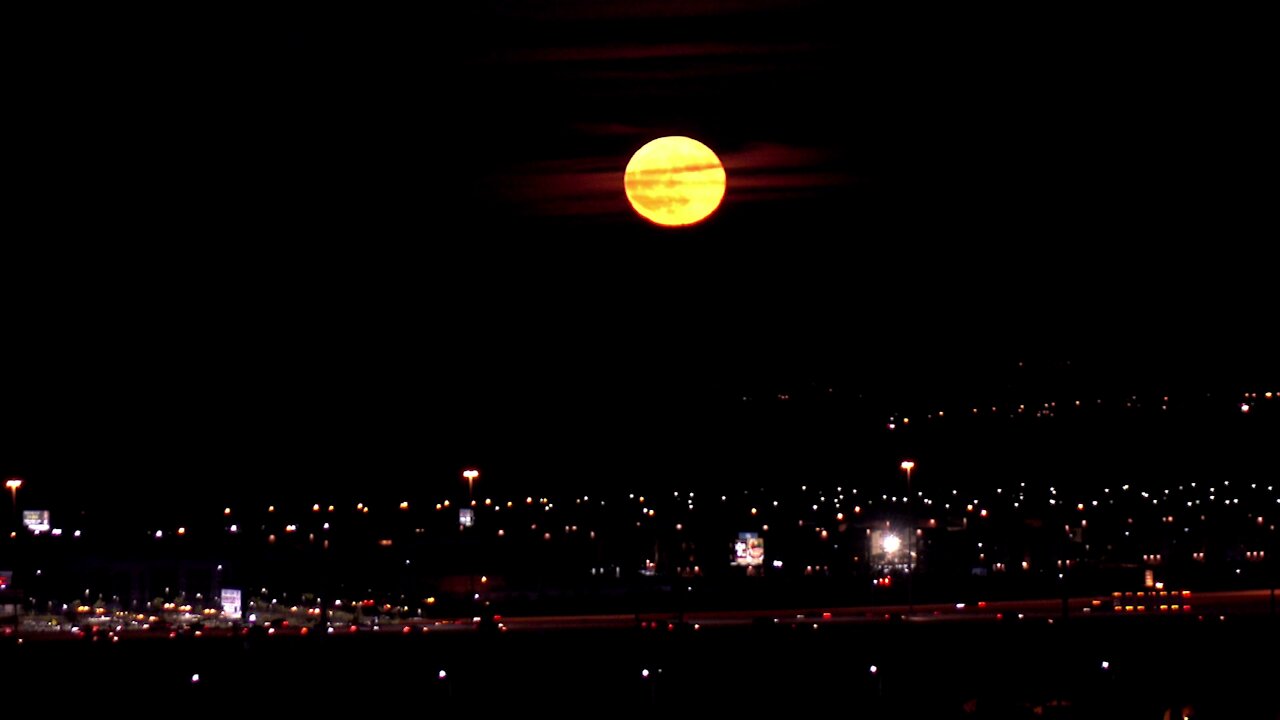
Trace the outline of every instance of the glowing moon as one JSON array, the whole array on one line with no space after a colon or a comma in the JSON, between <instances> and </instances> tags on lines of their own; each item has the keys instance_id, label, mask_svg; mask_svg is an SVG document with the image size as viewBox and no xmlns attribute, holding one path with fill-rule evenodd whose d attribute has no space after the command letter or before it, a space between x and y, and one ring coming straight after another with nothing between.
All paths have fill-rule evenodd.
<instances>
[{"instance_id":1,"label":"glowing moon","mask_svg":"<svg viewBox=\"0 0 1280 720\"><path fill-rule=\"evenodd\" d=\"M726 174L722 163L710 148L694 139L682 136L669 136L653 140L638 149L627 165L624 176L624 187L628 200L637 213L656 224L666 226L682 226L694 224L704 219L717 209L725 194Z\"/></svg>"}]
</instances>

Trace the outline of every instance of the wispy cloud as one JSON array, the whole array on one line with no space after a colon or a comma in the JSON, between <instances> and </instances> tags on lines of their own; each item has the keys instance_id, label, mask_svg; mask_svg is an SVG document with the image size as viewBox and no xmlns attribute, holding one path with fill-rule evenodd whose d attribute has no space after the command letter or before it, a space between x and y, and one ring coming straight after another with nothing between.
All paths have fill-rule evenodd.
<instances>
[{"instance_id":1,"label":"wispy cloud","mask_svg":"<svg viewBox=\"0 0 1280 720\"><path fill-rule=\"evenodd\" d=\"M628 211L628 205L622 190L626 158L583 157L574 159L529 163L512 169L495 180L498 192L505 202L520 214L533 216L600 215L622 214Z\"/></svg>"},{"instance_id":2,"label":"wispy cloud","mask_svg":"<svg viewBox=\"0 0 1280 720\"><path fill-rule=\"evenodd\" d=\"M637 43L529 48L510 48L492 56L496 60L526 64L542 62L576 63L587 62L593 63L642 60L660 60L765 56L776 58L780 55L795 54L811 51L811 46L803 44L697 42L678 43Z\"/></svg>"},{"instance_id":3,"label":"wispy cloud","mask_svg":"<svg viewBox=\"0 0 1280 720\"><path fill-rule=\"evenodd\" d=\"M662 18L666 19L735 16L766 13L782 9L792 9L814 4L814 0L630 0L624 2L605 2L601 0L520 0L516 2L491 2L497 15L520 19L603 21Z\"/></svg>"},{"instance_id":4,"label":"wispy cloud","mask_svg":"<svg viewBox=\"0 0 1280 720\"><path fill-rule=\"evenodd\" d=\"M856 182L857 178L846 168L836 163L828 150L820 147L771 143L754 143L722 155L729 179L729 192L744 201L757 201L793 199Z\"/></svg>"},{"instance_id":5,"label":"wispy cloud","mask_svg":"<svg viewBox=\"0 0 1280 720\"><path fill-rule=\"evenodd\" d=\"M628 158L623 150L621 155L582 157L573 159L527 163L495 180L499 193L510 206L522 214L536 216L595 215L626 214L631 212L624 193L624 170ZM823 148L779 143L754 143L740 148L727 150L719 154L726 168L728 191L726 202L760 202L803 197L857 181L846 170L834 164Z\"/></svg>"}]
</instances>

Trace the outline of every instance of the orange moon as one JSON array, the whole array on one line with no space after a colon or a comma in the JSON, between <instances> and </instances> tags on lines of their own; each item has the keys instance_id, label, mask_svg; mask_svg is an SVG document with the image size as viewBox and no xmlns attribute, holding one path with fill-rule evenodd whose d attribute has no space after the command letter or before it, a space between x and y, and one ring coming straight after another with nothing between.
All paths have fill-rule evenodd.
<instances>
[{"instance_id":1,"label":"orange moon","mask_svg":"<svg viewBox=\"0 0 1280 720\"><path fill-rule=\"evenodd\" d=\"M652 140L636 151L627 165L624 176L624 187L628 200L636 212L653 223L664 226L686 226L702 221L718 208L725 194L726 173L720 160L711 149L699 141L683 136L668 136Z\"/></svg>"}]
</instances>

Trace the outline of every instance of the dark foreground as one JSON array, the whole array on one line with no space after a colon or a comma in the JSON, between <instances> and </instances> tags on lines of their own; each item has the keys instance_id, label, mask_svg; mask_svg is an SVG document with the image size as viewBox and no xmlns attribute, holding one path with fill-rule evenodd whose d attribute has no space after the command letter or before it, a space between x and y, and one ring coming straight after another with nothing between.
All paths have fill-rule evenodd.
<instances>
[{"instance_id":1,"label":"dark foreground","mask_svg":"<svg viewBox=\"0 0 1280 720\"><path fill-rule=\"evenodd\" d=\"M1271 619L1125 618L1050 624L1044 621L891 622L843 625L793 621L728 628L665 626L653 629L429 633L410 635L368 632L330 637L132 638L116 643L81 640L5 642L0 646L0 689L7 705L33 704L46 712L81 710L126 717L257 717L262 713L335 712L430 714L445 710L482 713L544 710L559 718L691 709L739 712L835 713L845 717L1014 718L1148 718L1177 717L1189 705L1195 718L1280 718L1280 669L1276 625Z\"/></svg>"}]
</instances>

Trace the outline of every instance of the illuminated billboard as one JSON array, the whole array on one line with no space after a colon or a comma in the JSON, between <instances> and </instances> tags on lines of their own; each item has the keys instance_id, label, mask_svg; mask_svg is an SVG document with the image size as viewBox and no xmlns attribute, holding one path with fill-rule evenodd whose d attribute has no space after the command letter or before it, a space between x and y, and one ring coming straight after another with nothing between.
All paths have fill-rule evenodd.
<instances>
[{"instance_id":1,"label":"illuminated billboard","mask_svg":"<svg viewBox=\"0 0 1280 720\"><path fill-rule=\"evenodd\" d=\"M49 531L51 527L50 522L50 513L46 510L24 510L22 513L22 524L31 531L36 533Z\"/></svg>"},{"instance_id":2,"label":"illuminated billboard","mask_svg":"<svg viewBox=\"0 0 1280 720\"><path fill-rule=\"evenodd\" d=\"M912 548L909 543L909 531L887 528L871 530L869 536L870 547L869 554L872 565L884 568L907 568L914 565Z\"/></svg>"},{"instance_id":3,"label":"illuminated billboard","mask_svg":"<svg viewBox=\"0 0 1280 720\"><path fill-rule=\"evenodd\" d=\"M12 583L12 571L4 570L0 570L0 590L6 590Z\"/></svg>"},{"instance_id":4,"label":"illuminated billboard","mask_svg":"<svg viewBox=\"0 0 1280 720\"><path fill-rule=\"evenodd\" d=\"M465 508L459 510L459 525L462 527L472 527L474 524L474 511L469 508Z\"/></svg>"},{"instance_id":5,"label":"illuminated billboard","mask_svg":"<svg viewBox=\"0 0 1280 720\"><path fill-rule=\"evenodd\" d=\"M759 566L764 564L764 540L755 533L739 533L737 539L733 544L732 566Z\"/></svg>"},{"instance_id":6,"label":"illuminated billboard","mask_svg":"<svg viewBox=\"0 0 1280 720\"><path fill-rule=\"evenodd\" d=\"M221 591L221 600L224 617L231 620L239 620L242 616L242 591L238 589L224 588Z\"/></svg>"}]
</instances>

